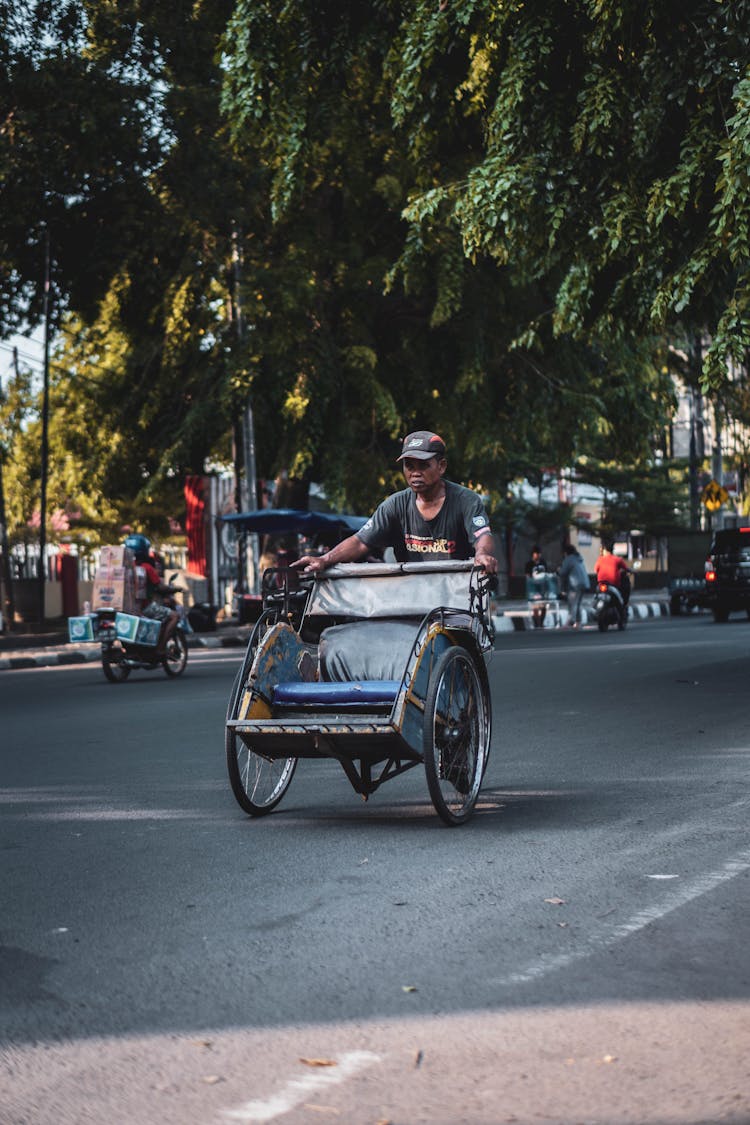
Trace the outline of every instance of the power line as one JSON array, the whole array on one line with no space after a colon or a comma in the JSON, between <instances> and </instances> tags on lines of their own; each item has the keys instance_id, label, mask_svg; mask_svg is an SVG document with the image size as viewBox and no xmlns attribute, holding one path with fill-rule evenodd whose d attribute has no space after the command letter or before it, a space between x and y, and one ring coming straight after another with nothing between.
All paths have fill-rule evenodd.
<instances>
[{"instance_id":1,"label":"power line","mask_svg":"<svg viewBox=\"0 0 750 1125\"><path fill-rule=\"evenodd\" d=\"M12 354L17 351L18 356L26 362L38 364L40 368L43 367L43 360L38 356L33 356L29 353L25 353L15 346L2 341L0 341L0 349L8 351Z\"/></svg>"},{"instance_id":2,"label":"power line","mask_svg":"<svg viewBox=\"0 0 750 1125\"><path fill-rule=\"evenodd\" d=\"M97 387L101 386L101 381L86 375L77 369L73 371L65 364L50 360L49 366L59 371L66 372L71 382L83 382ZM0 341L0 349L17 353L20 359L27 363L39 365L36 374L42 374L44 365L43 360L38 357L33 357L14 346ZM104 375L111 376L112 370L87 359L85 366L100 372Z\"/></svg>"}]
</instances>

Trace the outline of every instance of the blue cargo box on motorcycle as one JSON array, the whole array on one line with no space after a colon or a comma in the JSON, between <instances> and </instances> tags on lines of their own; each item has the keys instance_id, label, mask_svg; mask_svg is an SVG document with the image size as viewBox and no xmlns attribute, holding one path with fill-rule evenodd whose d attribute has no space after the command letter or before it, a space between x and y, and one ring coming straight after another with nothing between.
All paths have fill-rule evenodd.
<instances>
[{"instance_id":1,"label":"blue cargo box on motorcycle","mask_svg":"<svg viewBox=\"0 0 750 1125\"><path fill-rule=\"evenodd\" d=\"M69 641L74 643L91 642L95 641L94 630L94 624L92 616L76 616L68 618L68 635Z\"/></svg>"},{"instance_id":2,"label":"blue cargo box on motorcycle","mask_svg":"<svg viewBox=\"0 0 750 1125\"><path fill-rule=\"evenodd\" d=\"M129 642L141 645L156 646L159 640L162 622L158 620L117 612L115 616L115 627L117 638L121 641Z\"/></svg>"}]
</instances>

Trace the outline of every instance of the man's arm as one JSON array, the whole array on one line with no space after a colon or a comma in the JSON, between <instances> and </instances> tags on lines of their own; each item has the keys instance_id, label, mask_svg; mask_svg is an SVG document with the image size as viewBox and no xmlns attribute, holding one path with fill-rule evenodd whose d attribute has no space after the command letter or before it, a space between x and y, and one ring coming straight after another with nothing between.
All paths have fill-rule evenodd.
<instances>
[{"instance_id":1,"label":"man's arm","mask_svg":"<svg viewBox=\"0 0 750 1125\"><path fill-rule=\"evenodd\" d=\"M498 563L495 553L494 540L486 513L480 497L473 491L457 485L457 490L464 528L469 544L474 548L474 561L477 566L481 567L489 574L498 574Z\"/></svg>"},{"instance_id":2,"label":"man's arm","mask_svg":"<svg viewBox=\"0 0 750 1125\"><path fill-rule=\"evenodd\" d=\"M339 563L359 561L368 555L370 548L359 539L357 535L352 535L338 544L321 556L303 556L290 565L294 568L304 567L305 573L316 573L322 570L327 569Z\"/></svg>"},{"instance_id":3,"label":"man's arm","mask_svg":"<svg viewBox=\"0 0 750 1125\"><path fill-rule=\"evenodd\" d=\"M488 574L498 574L498 561L494 552L494 541L491 533L489 531L480 536L476 543L474 560L477 566L481 566Z\"/></svg>"}]
</instances>

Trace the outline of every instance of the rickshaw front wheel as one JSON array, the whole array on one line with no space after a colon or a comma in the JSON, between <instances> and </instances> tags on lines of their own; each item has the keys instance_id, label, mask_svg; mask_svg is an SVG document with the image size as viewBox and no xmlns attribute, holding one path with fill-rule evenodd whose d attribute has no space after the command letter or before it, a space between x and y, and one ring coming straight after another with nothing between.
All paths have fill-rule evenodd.
<instances>
[{"instance_id":1,"label":"rickshaw front wheel","mask_svg":"<svg viewBox=\"0 0 750 1125\"><path fill-rule=\"evenodd\" d=\"M233 729L226 728L225 745L229 778L234 796L241 808L253 817L269 814L280 802L291 782L297 765L297 758L286 758L270 760L256 753L242 742ZM247 658L234 682L227 714L228 719L236 718L249 662Z\"/></svg>"},{"instance_id":2,"label":"rickshaw front wheel","mask_svg":"<svg viewBox=\"0 0 750 1125\"><path fill-rule=\"evenodd\" d=\"M455 646L446 650L439 659L429 681L424 714L424 760L429 792L435 809L443 821L450 826L461 824L471 815L476 802L489 751L490 725L487 702L478 671L470 653L462 647Z\"/></svg>"},{"instance_id":3,"label":"rickshaw front wheel","mask_svg":"<svg viewBox=\"0 0 750 1125\"><path fill-rule=\"evenodd\" d=\"M293 777L297 763L297 758L268 760L247 747L233 732L227 732L227 759L230 781L235 798L242 809L252 816L262 816L272 811L282 799Z\"/></svg>"}]
</instances>

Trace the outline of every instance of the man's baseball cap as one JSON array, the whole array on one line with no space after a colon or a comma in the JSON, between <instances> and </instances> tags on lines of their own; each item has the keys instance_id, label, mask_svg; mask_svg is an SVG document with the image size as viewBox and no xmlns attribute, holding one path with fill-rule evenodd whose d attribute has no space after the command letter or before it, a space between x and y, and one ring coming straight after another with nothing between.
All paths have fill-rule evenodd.
<instances>
[{"instance_id":1,"label":"man's baseball cap","mask_svg":"<svg viewBox=\"0 0 750 1125\"><path fill-rule=\"evenodd\" d=\"M403 442L402 452L397 461L401 461L405 458L428 459L434 456L445 457L446 449L443 439L438 435L429 431L416 431L406 436Z\"/></svg>"}]
</instances>

